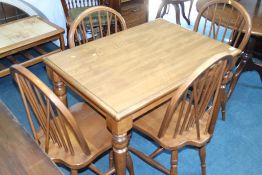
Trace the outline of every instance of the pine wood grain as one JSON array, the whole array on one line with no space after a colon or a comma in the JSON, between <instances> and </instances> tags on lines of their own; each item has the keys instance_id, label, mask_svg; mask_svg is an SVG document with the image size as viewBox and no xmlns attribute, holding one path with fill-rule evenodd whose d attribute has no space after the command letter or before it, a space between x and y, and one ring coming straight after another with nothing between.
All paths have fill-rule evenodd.
<instances>
[{"instance_id":1,"label":"pine wood grain","mask_svg":"<svg viewBox=\"0 0 262 175\"><path fill-rule=\"evenodd\" d=\"M106 115L111 117L116 120L120 120L128 116L135 118L140 115L138 111L146 106L150 106L156 100L173 92L184 80L195 69L212 56L219 53L225 52L234 56L238 55L241 51L220 42L208 38L161 19L156 20L109 36L69 50L56 54L45 59L45 63L83 96L87 100Z\"/></svg>"},{"instance_id":2,"label":"pine wood grain","mask_svg":"<svg viewBox=\"0 0 262 175\"><path fill-rule=\"evenodd\" d=\"M41 18L37 16L31 16L33 17L29 17L3 24L0 27L0 39L1 37L0 46L0 58L1 58L19 51L32 47L33 42L34 43L39 43L35 45L37 45L42 43L46 43L47 37L49 40L53 40L49 38L59 38L59 35L65 31L60 27L56 26L56 25L44 20Z\"/></svg>"}]
</instances>

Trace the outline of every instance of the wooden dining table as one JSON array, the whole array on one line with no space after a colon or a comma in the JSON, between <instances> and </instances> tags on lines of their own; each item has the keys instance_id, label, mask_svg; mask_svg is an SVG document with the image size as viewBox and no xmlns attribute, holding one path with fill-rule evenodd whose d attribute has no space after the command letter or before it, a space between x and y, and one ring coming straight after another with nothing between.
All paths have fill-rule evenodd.
<instances>
[{"instance_id":1,"label":"wooden dining table","mask_svg":"<svg viewBox=\"0 0 262 175\"><path fill-rule=\"evenodd\" d=\"M223 53L235 56L240 55L240 50L234 48L230 46L184 28L180 26L161 19L158 19L132 28L91 42L50 56L44 59L48 71L54 82L54 91L64 103L67 103L66 92L66 85L71 88L83 98L106 118L108 129L113 133L113 148L116 171L118 175L124 175L126 166L126 154L128 150L129 132L132 128L133 120L162 103L171 98L175 91L198 66L215 55Z\"/></svg>"}]
</instances>

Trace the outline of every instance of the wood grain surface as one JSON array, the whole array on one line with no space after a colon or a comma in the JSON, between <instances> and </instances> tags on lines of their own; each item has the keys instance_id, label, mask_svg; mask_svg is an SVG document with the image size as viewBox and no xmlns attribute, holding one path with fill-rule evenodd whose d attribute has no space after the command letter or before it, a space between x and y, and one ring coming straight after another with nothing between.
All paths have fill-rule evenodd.
<instances>
[{"instance_id":1,"label":"wood grain surface","mask_svg":"<svg viewBox=\"0 0 262 175\"><path fill-rule=\"evenodd\" d=\"M21 48L27 45L31 45L37 41L40 45L44 41L50 38L58 38L60 33L61 35L64 31L64 30L56 25L42 19L38 16L33 16L25 18L18 20L17 20L4 24L0 25L0 59L8 54L5 53L14 54L12 53L14 49Z\"/></svg>"},{"instance_id":2,"label":"wood grain surface","mask_svg":"<svg viewBox=\"0 0 262 175\"><path fill-rule=\"evenodd\" d=\"M40 148L29 135L25 131L22 127L14 117L12 113L6 108L0 100L0 131L1 129L0 136L0 174L3 175L44 175L48 174L57 175L63 175L55 165Z\"/></svg>"},{"instance_id":3,"label":"wood grain surface","mask_svg":"<svg viewBox=\"0 0 262 175\"><path fill-rule=\"evenodd\" d=\"M45 58L45 63L60 76L67 83L75 89L88 101L107 115L116 120L120 120L128 116L135 118L140 114L134 114L139 110L168 94L173 92L176 88L180 86L191 73L206 60L215 55L223 52L235 56L241 51L230 46L206 37L161 19L156 20L89 43Z\"/></svg>"}]
</instances>

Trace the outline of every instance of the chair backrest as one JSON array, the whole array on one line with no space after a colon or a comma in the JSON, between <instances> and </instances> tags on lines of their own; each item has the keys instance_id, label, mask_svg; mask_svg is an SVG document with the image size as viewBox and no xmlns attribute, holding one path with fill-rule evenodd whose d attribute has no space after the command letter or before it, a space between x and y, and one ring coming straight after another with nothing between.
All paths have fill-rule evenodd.
<instances>
[{"instance_id":1,"label":"chair backrest","mask_svg":"<svg viewBox=\"0 0 262 175\"><path fill-rule=\"evenodd\" d=\"M244 7L236 1L232 0L212 0L203 5L199 11L194 27L194 31L199 32L212 38L229 44L234 47L238 48L243 51L249 39L251 32L252 24L251 19L248 13Z\"/></svg>"},{"instance_id":2,"label":"chair backrest","mask_svg":"<svg viewBox=\"0 0 262 175\"><path fill-rule=\"evenodd\" d=\"M87 9L78 16L73 22L70 27L69 36L69 48L75 47L75 44L80 45L99 38L124 30L127 28L126 25L124 18L122 17L120 13L111 8L103 6L95 6L97 7L92 7L88 9Z\"/></svg>"},{"instance_id":3,"label":"chair backrest","mask_svg":"<svg viewBox=\"0 0 262 175\"><path fill-rule=\"evenodd\" d=\"M108 1L96 0L61 0L62 8L63 6L64 13L67 19L68 20L72 21L75 19L71 19L70 13L72 9L82 8L86 8L95 6L104 5L109 6L110 4L109 0Z\"/></svg>"},{"instance_id":4,"label":"chair backrest","mask_svg":"<svg viewBox=\"0 0 262 175\"><path fill-rule=\"evenodd\" d=\"M215 123L217 116L214 112L215 106L219 101L218 95L221 84L222 78L226 70L230 66L232 58L231 56L227 56L223 55L217 55L213 57L209 60L201 65L187 80L176 92L169 103L164 117L160 128L158 132L158 137L161 138L167 134L167 136L175 138L180 135L182 135L188 131L194 131L193 137L200 139L201 134L213 134L213 127ZM208 121L203 125L202 119L208 112Z\"/></svg>"},{"instance_id":5,"label":"chair backrest","mask_svg":"<svg viewBox=\"0 0 262 175\"><path fill-rule=\"evenodd\" d=\"M12 74L18 85L27 114L31 129L32 129L33 136L36 141L45 148L45 152L48 153L50 142L53 144L57 144L59 148L74 155L74 147L72 144L72 140L77 141L82 150L86 155L90 155L90 151L86 141L85 140L82 133L70 111L68 109L53 92L44 83L28 70L22 66L18 65L15 65L11 67ZM40 134L44 134L45 138L43 143L40 142ZM43 133L37 132L37 127L41 128ZM33 122L37 120L37 123ZM69 132L72 133L74 134L69 134Z\"/></svg>"}]
</instances>

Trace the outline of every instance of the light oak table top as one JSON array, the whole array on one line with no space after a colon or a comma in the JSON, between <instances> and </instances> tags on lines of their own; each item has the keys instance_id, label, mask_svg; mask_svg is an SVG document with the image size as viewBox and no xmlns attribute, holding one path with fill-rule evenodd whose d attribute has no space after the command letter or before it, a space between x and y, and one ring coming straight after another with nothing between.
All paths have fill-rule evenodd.
<instances>
[{"instance_id":1,"label":"light oak table top","mask_svg":"<svg viewBox=\"0 0 262 175\"><path fill-rule=\"evenodd\" d=\"M44 20L38 16L31 16L33 17L22 18L24 19L17 20L4 24L0 25L0 58L1 58L19 51L29 48L33 43L38 42L41 44L41 40L42 41L48 38L53 37L60 34L64 32L64 30L60 27L56 26L56 25Z\"/></svg>"},{"instance_id":2,"label":"light oak table top","mask_svg":"<svg viewBox=\"0 0 262 175\"><path fill-rule=\"evenodd\" d=\"M216 54L225 52L234 56L238 55L241 51L230 46L206 37L161 19L153 21L107 37L91 42L87 44L52 55L44 59L47 66L57 73L67 83L75 89L88 101L107 116L113 117L117 121L129 116L135 118L139 115L138 111L146 106L148 106L158 99L172 92L199 66L205 61Z\"/></svg>"},{"instance_id":3,"label":"light oak table top","mask_svg":"<svg viewBox=\"0 0 262 175\"><path fill-rule=\"evenodd\" d=\"M245 7L249 14L252 20L252 32L251 30L252 35L261 36L262 36L262 7L261 0L239 0L239 3L243 5ZM196 7L199 12L200 8L207 2L212 0L198 0L196 4Z\"/></svg>"}]
</instances>

